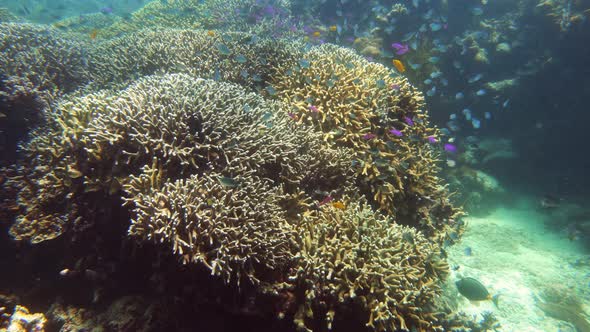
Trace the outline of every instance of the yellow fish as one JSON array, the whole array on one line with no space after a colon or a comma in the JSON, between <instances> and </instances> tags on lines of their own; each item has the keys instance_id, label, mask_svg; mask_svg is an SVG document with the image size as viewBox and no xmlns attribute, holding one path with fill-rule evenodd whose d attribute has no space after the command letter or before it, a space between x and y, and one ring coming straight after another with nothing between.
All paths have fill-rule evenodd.
<instances>
[{"instance_id":1,"label":"yellow fish","mask_svg":"<svg viewBox=\"0 0 590 332\"><path fill-rule=\"evenodd\" d=\"M320 37L321 33L320 31L317 31L313 32L313 37Z\"/></svg>"},{"instance_id":2,"label":"yellow fish","mask_svg":"<svg viewBox=\"0 0 590 332\"><path fill-rule=\"evenodd\" d=\"M211 30L209 30L208 29L207 34L209 37L214 37L215 35L215 31Z\"/></svg>"},{"instance_id":3,"label":"yellow fish","mask_svg":"<svg viewBox=\"0 0 590 332\"><path fill-rule=\"evenodd\" d=\"M333 208L344 210L346 208L345 204L339 201L336 201L331 204Z\"/></svg>"},{"instance_id":4,"label":"yellow fish","mask_svg":"<svg viewBox=\"0 0 590 332\"><path fill-rule=\"evenodd\" d=\"M89 34L89 36L91 40L95 40L96 39L98 34L98 30L97 29L93 29Z\"/></svg>"},{"instance_id":5,"label":"yellow fish","mask_svg":"<svg viewBox=\"0 0 590 332\"><path fill-rule=\"evenodd\" d=\"M335 25L333 25L329 27L329 30L333 32L337 31L337 26Z\"/></svg>"},{"instance_id":6,"label":"yellow fish","mask_svg":"<svg viewBox=\"0 0 590 332\"><path fill-rule=\"evenodd\" d=\"M401 73L405 72L405 67L401 61L396 59L394 59L393 62L393 64L397 70Z\"/></svg>"}]
</instances>

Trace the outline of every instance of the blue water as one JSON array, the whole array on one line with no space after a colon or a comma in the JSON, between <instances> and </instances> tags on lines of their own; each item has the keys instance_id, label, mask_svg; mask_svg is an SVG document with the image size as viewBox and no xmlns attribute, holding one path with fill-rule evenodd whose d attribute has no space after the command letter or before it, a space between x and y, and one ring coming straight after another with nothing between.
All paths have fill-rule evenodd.
<instances>
[{"instance_id":1,"label":"blue water","mask_svg":"<svg viewBox=\"0 0 590 332\"><path fill-rule=\"evenodd\" d=\"M0 197L0 329L19 327L20 305L39 315L22 318L32 326L21 331L86 331L98 326L109 331L305 331L451 330L458 325L476 331L590 331L590 186L588 144L590 77L590 2L562 1L309 0L134 0L88 1L0 0L0 183L3 187ZM392 221L390 235L407 226L395 243L428 243L436 253L407 264L426 265L424 275L381 293L387 275L396 273L370 245L380 228L366 225L349 234L343 221L358 213L365 202L371 216ZM490 295L500 295L498 305L458 292L454 282L467 277L476 278ZM444 299L414 300L424 293L410 293L415 285ZM448 274L435 274L432 261L449 263ZM437 186L424 185L421 173L437 175ZM323 231L315 251L303 234L309 230L311 239ZM452 217L446 199L465 214ZM155 98L128 112L125 105L150 99ZM358 250L346 244L350 237L361 239ZM160 84L179 84L173 91L159 91ZM398 101L407 93L424 103ZM412 168L426 158L428 170ZM143 190L131 189L143 175ZM336 249L341 266L330 262ZM422 314L443 311L443 316ZM187 113L171 113L178 107Z\"/></svg>"}]
</instances>

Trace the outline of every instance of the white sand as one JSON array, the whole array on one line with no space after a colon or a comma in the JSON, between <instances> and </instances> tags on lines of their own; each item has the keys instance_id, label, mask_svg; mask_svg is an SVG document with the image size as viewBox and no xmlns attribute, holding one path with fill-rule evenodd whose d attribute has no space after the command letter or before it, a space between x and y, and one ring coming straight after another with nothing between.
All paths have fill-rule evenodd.
<instances>
[{"instance_id":1,"label":"white sand","mask_svg":"<svg viewBox=\"0 0 590 332\"><path fill-rule=\"evenodd\" d=\"M576 331L571 324L547 316L536 306L534 294L540 294L548 289L564 290L569 294L574 294L584 304L586 309L590 309L590 270L587 265L583 267L574 267L571 263L588 256L580 242L570 241L564 233L559 233L545 228L545 221L550 222L552 217L537 208L534 203L523 199L515 208L499 208L490 215L482 218L466 217L467 229L461 241L448 250L449 263L458 265L459 269L451 274L452 284L461 277L474 277L483 283L491 294L500 294L499 304L497 308L490 302L472 303L461 296L459 302L459 310L472 315L478 315L485 311L493 311L501 325L500 331ZM469 247L473 250L471 257L465 254L465 247Z\"/></svg>"}]
</instances>

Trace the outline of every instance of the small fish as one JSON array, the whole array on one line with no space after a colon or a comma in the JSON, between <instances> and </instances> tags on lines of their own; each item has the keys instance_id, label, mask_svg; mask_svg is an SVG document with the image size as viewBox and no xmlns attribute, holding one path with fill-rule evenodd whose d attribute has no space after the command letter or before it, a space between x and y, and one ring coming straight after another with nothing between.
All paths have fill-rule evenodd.
<instances>
[{"instance_id":1,"label":"small fish","mask_svg":"<svg viewBox=\"0 0 590 332\"><path fill-rule=\"evenodd\" d=\"M403 133L401 131L394 128L393 128L389 130L389 133L393 135L398 137L402 137L403 135Z\"/></svg>"},{"instance_id":2,"label":"small fish","mask_svg":"<svg viewBox=\"0 0 590 332\"><path fill-rule=\"evenodd\" d=\"M435 95L436 93L436 86L434 86L426 92L427 96L431 97Z\"/></svg>"},{"instance_id":3,"label":"small fish","mask_svg":"<svg viewBox=\"0 0 590 332\"><path fill-rule=\"evenodd\" d=\"M546 194L541 198L540 203L541 208L549 210L555 209L559 207L560 205L560 199L554 196L549 194Z\"/></svg>"},{"instance_id":4,"label":"small fish","mask_svg":"<svg viewBox=\"0 0 590 332\"><path fill-rule=\"evenodd\" d=\"M440 58L436 56L432 56L430 57L429 57L428 61L433 64L435 64L439 62L440 60Z\"/></svg>"},{"instance_id":5,"label":"small fish","mask_svg":"<svg viewBox=\"0 0 590 332\"><path fill-rule=\"evenodd\" d=\"M112 14L113 12L113 8L111 7L105 6L100 9L100 12L106 15Z\"/></svg>"},{"instance_id":6,"label":"small fish","mask_svg":"<svg viewBox=\"0 0 590 332\"><path fill-rule=\"evenodd\" d=\"M409 50L409 48L407 44L403 44L399 43L395 42L397 43L393 43L391 46L396 49L396 53L397 55L401 55L406 54Z\"/></svg>"},{"instance_id":7,"label":"small fish","mask_svg":"<svg viewBox=\"0 0 590 332\"><path fill-rule=\"evenodd\" d=\"M481 122L480 120L476 118L472 118L471 122L474 129L479 129L481 126Z\"/></svg>"},{"instance_id":8,"label":"small fish","mask_svg":"<svg viewBox=\"0 0 590 332\"><path fill-rule=\"evenodd\" d=\"M462 92L458 92L457 94L456 92L455 98L456 100L460 100L464 98L464 94Z\"/></svg>"},{"instance_id":9,"label":"small fish","mask_svg":"<svg viewBox=\"0 0 590 332\"><path fill-rule=\"evenodd\" d=\"M395 91L399 91L401 89L400 85L396 84L392 84L390 87L391 89Z\"/></svg>"},{"instance_id":10,"label":"small fish","mask_svg":"<svg viewBox=\"0 0 590 332\"><path fill-rule=\"evenodd\" d=\"M94 29L90 32L89 36L91 40L95 40L97 37L98 33L98 29Z\"/></svg>"},{"instance_id":11,"label":"small fish","mask_svg":"<svg viewBox=\"0 0 590 332\"><path fill-rule=\"evenodd\" d=\"M457 151L457 147L454 145L449 143L445 143L443 147L445 151L452 153L458 152Z\"/></svg>"},{"instance_id":12,"label":"small fish","mask_svg":"<svg viewBox=\"0 0 590 332\"><path fill-rule=\"evenodd\" d=\"M376 135L372 133L368 133L361 136L364 140L370 140L376 138Z\"/></svg>"},{"instance_id":13,"label":"small fish","mask_svg":"<svg viewBox=\"0 0 590 332\"><path fill-rule=\"evenodd\" d=\"M456 161L454 160L448 159L446 162L447 166L452 168L453 167L457 166L456 165Z\"/></svg>"},{"instance_id":14,"label":"small fish","mask_svg":"<svg viewBox=\"0 0 590 332\"><path fill-rule=\"evenodd\" d=\"M453 113L449 115L449 119L451 120L455 120L457 119L457 115L454 113Z\"/></svg>"},{"instance_id":15,"label":"small fish","mask_svg":"<svg viewBox=\"0 0 590 332\"><path fill-rule=\"evenodd\" d=\"M436 144L438 142L436 138L433 136L428 136L427 138L428 142L432 144Z\"/></svg>"},{"instance_id":16,"label":"small fish","mask_svg":"<svg viewBox=\"0 0 590 332\"><path fill-rule=\"evenodd\" d=\"M442 72L438 71L434 71L436 72L432 72L430 75L431 78L434 79L438 78L442 76Z\"/></svg>"},{"instance_id":17,"label":"small fish","mask_svg":"<svg viewBox=\"0 0 590 332\"><path fill-rule=\"evenodd\" d=\"M214 30L208 30L207 33L208 36L211 37L212 37L216 36L216 34Z\"/></svg>"},{"instance_id":18,"label":"small fish","mask_svg":"<svg viewBox=\"0 0 590 332\"><path fill-rule=\"evenodd\" d=\"M305 69L310 68L310 61L306 59L300 59L299 61L299 65L300 67Z\"/></svg>"},{"instance_id":19,"label":"small fish","mask_svg":"<svg viewBox=\"0 0 590 332\"><path fill-rule=\"evenodd\" d=\"M247 62L247 58L243 55L239 54L240 55L236 55L235 60L239 63L245 63Z\"/></svg>"},{"instance_id":20,"label":"small fish","mask_svg":"<svg viewBox=\"0 0 590 332\"><path fill-rule=\"evenodd\" d=\"M334 198L330 195L326 196L322 201L320 201L318 205L320 206L330 203Z\"/></svg>"},{"instance_id":21,"label":"small fish","mask_svg":"<svg viewBox=\"0 0 590 332\"><path fill-rule=\"evenodd\" d=\"M510 99L507 99L503 102L502 107L505 108L509 105Z\"/></svg>"},{"instance_id":22,"label":"small fish","mask_svg":"<svg viewBox=\"0 0 590 332\"><path fill-rule=\"evenodd\" d=\"M481 7L477 6L478 7L474 7L471 9L471 13L475 16L479 16L482 15L484 11Z\"/></svg>"},{"instance_id":23,"label":"small fish","mask_svg":"<svg viewBox=\"0 0 590 332\"><path fill-rule=\"evenodd\" d=\"M460 294L465 297L471 301L480 301L491 300L497 307L498 303L498 299L499 295L491 296L486 287L477 280L471 277L467 277L459 280L455 283Z\"/></svg>"},{"instance_id":24,"label":"small fish","mask_svg":"<svg viewBox=\"0 0 590 332\"><path fill-rule=\"evenodd\" d=\"M473 76L468 79L468 83L474 83L480 80L483 76L482 74L477 74Z\"/></svg>"},{"instance_id":25,"label":"small fish","mask_svg":"<svg viewBox=\"0 0 590 332\"><path fill-rule=\"evenodd\" d=\"M395 58L392 62L396 69L401 73L405 72L406 71L405 67L401 61L396 59Z\"/></svg>"},{"instance_id":26,"label":"small fish","mask_svg":"<svg viewBox=\"0 0 590 332\"><path fill-rule=\"evenodd\" d=\"M384 80L382 79L378 79L376 82L377 87L381 89L386 87L386 84Z\"/></svg>"},{"instance_id":27,"label":"small fish","mask_svg":"<svg viewBox=\"0 0 590 332\"><path fill-rule=\"evenodd\" d=\"M346 209L346 207L344 203L339 201L337 201L332 203L331 202L331 206L337 209L344 210Z\"/></svg>"},{"instance_id":28,"label":"small fish","mask_svg":"<svg viewBox=\"0 0 590 332\"><path fill-rule=\"evenodd\" d=\"M309 110L314 113L318 113L319 111L320 110L316 107L318 106L312 105L310 104L308 107Z\"/></svg>"},{"instance_id":29,"label":"small fish","mask_svg":"<svg viewBox=\"0 0 590 332\"><path fill-rule=\"evenodd\" d=\"M316 38L320 37L321 36L321 32L320 31L317 31L313 32L312 36Z\"/></svg>"},{"instance_id":30,"label":"small fish","mask_svg":"<svg viewBox=\"0 0 590 332\"><path fill-rule=\"evenodd\" d=\"M424 85L425 84L429 85L433 83L432 79L428 78L430 79L425 79L424 81Z\"/></svg>"},{"instance_id":31,"label":"small fish","mask_svg":"<svg viewBox=\"0 0 590 332\"><path fill-rule=\"evenodd\" d=\"M219 52L223 55L230 55L231 53L231 52L227 45L220 43L216 45Z\"/></svg>"},{"instance_id":32,"label":"small fish","mask_svg":"<svg viewBox=\"0 0 590 332\"><path fill-rule=\"evenodd\" d=\"M490 112L486 111L484 114L484 116L486 120L490 120L492 116Z\"/></svg>"},{"instance_id":33,"label":"small fish","mask_svg":"<svg viewBox=\"0 0 590 332\"><path fill-rule=\"evenodd\" d=\"M464 250L464 254L467 256L472 256L472 248L470 247L466 247Z\"/></svg>"},{"instance_id":34,"label":"small fish","mask_svg":"<svg viewBox=\"0 0 590 332\"><path fill-rule=\"evenodd\" d=\"M442 25L441 24L436 22L433 22L429 24L430 30L434 32L438 31L442 29Z\"/></svg>"},{"instance_id":35,"label":"small fish","mask_svg":"<svg viewBox=\"0 0 590 332\"><path fill-rule=\"evenodd\" d=\"M337 25L333 25L329 27L329 30L333 32L336 32L338 30L338 26Z\"/></svg>"},{"instance_id":36,"label":"small fish","mask_svg":"<svg viewBox=\"0 0 590 332\"><path fill-rule=\"evenodd\" d=\"M404 120L406 123L407 124L410 126L414 126L414 121L412 120L413 119L407 116L406 117L405 115Z\"/></svg>"},{"instance_id":37,"label":"small fish","mask_svg":"<svg viewBox=\"0 0 590 332\"><path fill-rule=\"evenodd\" d=\"M219 176L218 179L220 183L223 187L231 188L235 188L239 186L239 183L234 179L229 177Z\"/></svg>"},{"instance_id":38,"label":"small fish","mask_svg":"<svg viewBox=\"0 0 590 332\"><path fill-rule=\"evenodd\" d=\"M274 96L278 93L277 92L275 88L271 86L268 86L264 89L270 94L268 95Z\"/></svg>"},{"instance_id":39,"label":"small fish","mask_svg":"<svg viewBox=\"0 0 590 332\"><path fill-rule=\"evenodd\" d=\"M487 91L485 89L481 89L477 91L476 94L478 96L483 96L487 94Z\"/></svg>"}]
</instances>

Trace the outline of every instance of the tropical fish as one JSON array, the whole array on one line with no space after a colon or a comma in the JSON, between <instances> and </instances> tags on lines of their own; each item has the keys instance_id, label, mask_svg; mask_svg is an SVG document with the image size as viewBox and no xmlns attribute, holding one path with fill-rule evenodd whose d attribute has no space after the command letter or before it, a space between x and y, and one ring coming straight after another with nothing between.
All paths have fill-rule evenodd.
<instances>
[{"instance_id":1,"label":"tropical fish","mask_svg":"<svg viewBox=\"0 0 590 332\"><path fill-rule=\"evenodd\" d=\"M482 301L491 300L497 307L498 303L498 295L492 296L490 294L484 285L476 279L470 277L466 277L459 280L455 283L460 294L465 297L471 301Z\"/></svg>"},{"instance_id":2,"label":"tropical fish","mask_svg":"<svg viewBox=\"0 0 590 332\"><path fill-rule=\"evenodd\" d=\"M239 183L234 179L229 177L220 176L218 179L221 185L228 188L234 188L238 187Z\"/></svg>"},{"instance_id":3,"label":"tropical fish","mask_svg":"<svg viewBox=\"0 0 590 332\"><path fill-rule=\"evenodd\" d=\"M230 55L231 53L231 52L228 46L224 44L220 43L216 45L219 52L223 55Z\"/></svg>"},{"instance_id":4,"label":"tropical fish","mask_svg":"<svg viewBox=\"0 0 590 332\"><path fill-rule=\"evenodd\" d=\"M477 74L473 76L472 76L468 79L468 83L471 83L469 84L476 82L480 80L483 76L482 74Z\"/></svg>"},{"instance_id":5,"label":"tropical fish","mask_svg":"<svg viewBox=\"0 0 590 332\"><path fill-rule=\"evenodd\" d=\"M393 43L391 46L396 49L396 54L398 55L402 55L408 52L409 50L408 45L399 43L395 42L397 43Z\"/></svg>"},{"instance_id":6,"label":"tropical fish","mask_svg":"<svg viewBox=\"0 0 590 332\"><path fill-rule=\"evenodd\" d=\"M403 136L403 133L401 131L394 128L393 128L389 130L389 133L395 136L399 137Z\"/></svg>"},{"instance_id":7,"label":"tropical fish","mask_svg":"<svg viewBox=\"0 0 590 332\"><path fill-rule=\"evenodd\" d=\"M432 79L426 79L422 82L425 82L423 83L429 85L433 83Z\"/></svg>"},{"instance_id":8,"label":"tropical fish","mask_svg":"<svg viewBox=\"0 0 590 332\"><path fill-rule=\"evenodd\" d=\"M509 105L510 99L507 99L503 102L502 107L505 108Z\"/></svg>"},{"instance_id":9,"label":"tropical fish","mask_svg":"<svg viewBox=\"0 0 590 332\"><path fill-rule=\"evenodd\" d=\"M465 255L468 256L472 256L472 248L470 247L466 247L464 250Z\"/></svg>"},{"instance_id":10,"label":"tropical fish","mask_svg":"<svg viewBox=\"0 0 590 332\"><path fill-rule=\"evenodd\" d=\"M310 111L315 113L319 112L319 108L318 110L317 106L313 105L309 105L308 108Z\"/></svg>"},{"instance_id":11,"label":"tropical fish","mask_svg":"<svg viewBox=\"0 0 590 332\"><path fill-rule=\"evenodd\" d=\"M397 70L401 73L405 72L405 67L401 61L396 59L394 59L393 62L393 64Z\"/></svg>"},{"instance_id":12,"label":"tropical fish","mask_svg":"<svg viewBox=\"0 0 590 332\"><path fill-rule=\"evenodd\" d=\"M436 56L432 56L430 57L429 57L428 61L433 64L435 64L439 62L440 60L440 58Z\"/></svg>"},{"instance_id":13,"label":"tropical fish","mask_svg":"<svg viewBox=\"0 0 590 332\"><path fill-rule=\"evenodd\" d=\"M95 40L97 38L98 30L99 29L93 29L90 33L89 35L90 39Z\"/></svg>"},{"instance_id":14,"label":"tropical fish","mask_svg":"<svg viewBox=\"0 0 590 332\"><path fill-rule=\"evenodd\" d=\"M333 207L337 209L344 210L346 208L345 204L339 201L338 201L331 203L332 207Z\"/></svg>"},{"instance_id":15,"label":"tropical fish","mask_svg":"<svg viewBox=\"0 0 590 332\"><path fill-rule=\"evenodd\" d=\"M449 143L445 143L443 147L445 151L452 153L458 152L457 151L457 147L454 145Z\"/></svg>"},{"instance_id":16,"label":"tropical fish","mask_svg":"<svg viewBox=\"0 0 590 332\"><path fill-rule=\"evenodd\" d=\"M442 76L442 72L438 71L434 71L436 72L432 72L430 75L431 78L433 79L438 78Z\"/></svg>"},{"instance_id":17,"label":"tropical fish","mask_svg":"<svg viewBox=\"0 0 590 332\"><path fill-rule=\"evenodd\" d=\"M486 111L484 114L485 119L490 120L492 116L491 113Z\"/></svg>"},{"instance_id":18,"label":"tropical fish","mask_svg":"<svg viewBox=\"0 0 590 332\"><path fill-rule=\"evenodd\" d=\"M207 34L209 37L214 37L216 35L215 31L211 30L209 30L208 29Z\"/></svg>"},{"instance_id":19,"label":"tropical fish","mask_svg":"<svg viewBox=\"0 0 590 332\"><path fill-rule=\"evenodd\" d=\"M240 54L236 56L235 59L238 63L243 63L247 62L247 58L243 55Z\"/></svg>"},{"instance_id":20,"label":"tropical fish","mask_svg":"<svg viewBox=\"0 0 590 332\"><path fill-rule=\"evenodd\" d=\"M427 140L430 142L428 143L435 144L438 142L436 138L433 136L429 136L428 135Z\"/></svg>"},{"instance_id":21,"label":"tropical fish","mask_svg":"<svg viewBox=\"0 0 590 332\"><path fill-rule=\"evenodd\" d=\"M361 137L365 140L370 140L376 137L376 135L372 133L369 133L365 134Z\"/></svg>"},{"instance_id":22,"label":"tropical fish","mask_svg":"<svg viewBox=\"0 0 590 332\"><path fill-rule=\"evenodd\" d=\"M313 32L312 36L316 38L320 37L321 36L321 32L320 31L317 31Z\"/></svg>"},{"instance_id":23,"label":"tropical fish","mask_svg":"<svg viewBox=\"0 0 590 332\"><path fill-rule=\"evenodd\" d=\"M336 32L338 29L339 28L335 25L333 25L329 27L329 30L333 32Z\"/></svg>"},{"instance_id":24,"label":"tropical fish","mask_svg":"<svg viewBox=\"0 0 590 332\"><path fill-rule=\"evenodd\" d=\"M471 123L472 121L472 125L474 129L479 129L481 126L481 122L480 120L476 118L472 118Z\"/></svg>"},{"instance_id":25,"label":"tropical fish","mask_svg":"<svg viewBox=\"0 0 590 332\"><path fill-rule=\"evenodd\" d=\"M413 119L407 116L406 117L405 115L404 120L409 126L413 126L414 125L414 121L412 120Z\"/></svg>"},{"instance_id":26,"label":"tropical fish","mask_svg":"<svg viewBox=\"0 0 590 332\"><path fill-rule=\"evenodd\" d=\"M442 25L441 24L436 22L433 22L429 24L430 30L434 32L438 31L442 29Z\"/></svg>"},{"instance_id":27,"label":"tropical fish","mask_svg":"<svg viewBox=\"0 0 590 332\"><path fill-rule=\"evenodd\" d=\"M458 92L457 94L456 92L455 99L458 100L462 99L464 98L464 94L462 92Z\"/></svg>"},{"instance_id":28,"label":"tropical fish","mask_svg":"<svg viewBox=\"0 0 590 332\"><path fill-rule=\"evenodd\" d=\"M432 86L432 88L426 92L427 96L431 97L435 95L436 91L436 86Z\"/></svg>"},{"instance_id":29,"label":"tropical fish","mask_svg":"<svg viewBox=\"0 0 590 332\"><path fill-rule=\"evenodd\" d=\"M322 201L320 201L318 205L320 206L330 203L334 198L330 195L326 196Z\"/></svg>"},{"instance_id":30,"label":"tropical fish","mask_svg":"<svg viewBox=\"0 0 590 332\"><path fill-rule=\"evenodd\" d=\"M485 89L481 89L477 91L476 94L478 96L483 96L487 94L487 93Z\"/></svg>"}]
</instances>

